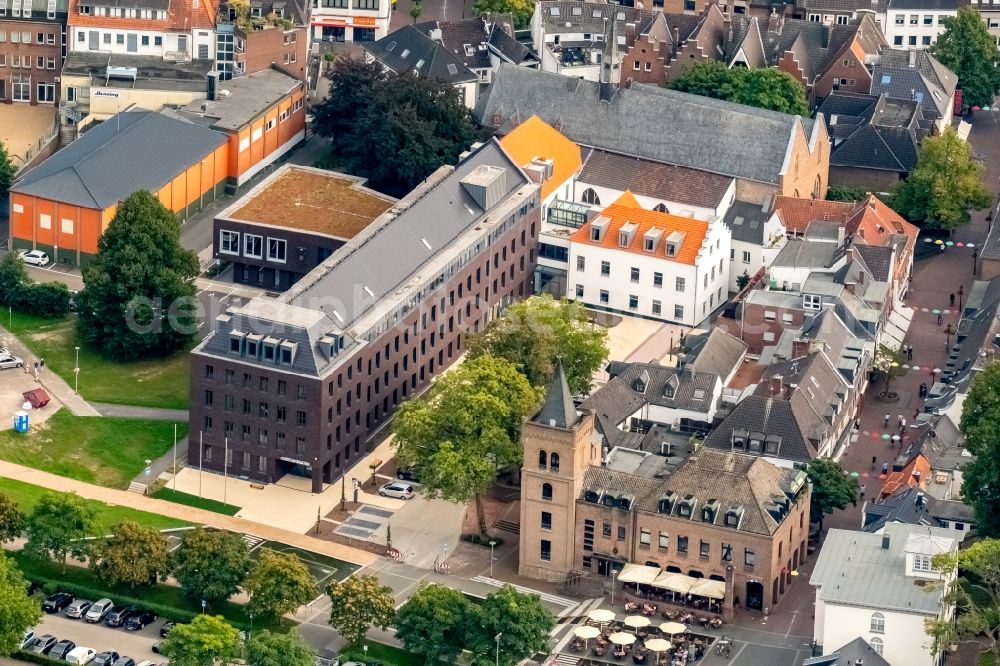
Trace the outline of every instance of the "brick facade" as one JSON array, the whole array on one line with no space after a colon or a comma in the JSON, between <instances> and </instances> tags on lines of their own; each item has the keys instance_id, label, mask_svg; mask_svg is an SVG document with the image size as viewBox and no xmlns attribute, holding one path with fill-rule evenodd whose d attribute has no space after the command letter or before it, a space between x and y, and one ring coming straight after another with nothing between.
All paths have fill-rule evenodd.
<instances>
[{"instance_id":1,"label":"brick facade","mask_svg":"<svg viewBox=\"0 0 1000 666\"><path fill-rule=\"evenodd\" d=\"M60 87L58 81L62 68L65 13L60 20L29 20L8 18L0 21L0 77L0 103L28 102L33 105L58 103Z\"/></svg>"}]
</instances>

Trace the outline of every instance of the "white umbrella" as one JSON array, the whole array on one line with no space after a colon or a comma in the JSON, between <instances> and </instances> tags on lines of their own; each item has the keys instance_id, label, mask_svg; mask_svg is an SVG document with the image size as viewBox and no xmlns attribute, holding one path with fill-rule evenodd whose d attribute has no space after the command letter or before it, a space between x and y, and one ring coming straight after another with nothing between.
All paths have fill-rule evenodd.
<instances>
[{"instance_id":1,"label":"white umbrella","mask_svg":"<svg viewBox=\"0 0 1000 666\"><path fill-rule=\"evenodd\" d=\"M682 624L678 622L664 622L659 625L660 632L671 636L684 633L686 627Z\"/></svg>"},{"instance_id":2,"label":"white umbrella","mask_svg":"<svg viewBox=\"0 0 1000 666\"><path fill-rule=\"evenodd\" d=\"M669 641L661 638L653 638L645 641L645 648L652 651L657 654L656 664L659 665L660 653L665 652L669 652L673 647Z\"/></svg>"},{"instance_id":3,"label":"white umbrella","mask_svg":"<svg viewBox=\"0 0 1000 666\"><path fill-rule=\"evenodd\" d=\"M637 629L648 626L650 623L650 619L644 616L629 616L625 618L624 623L627 626L632 627Z\"/></svg>"},{"instance_id":4,"label":"white umbrella","mask_svg":"<svg viewBox=\"0 0 1000 666\"><path fill-rule=\"evenodd\" d=\"M573 631L576 637L587 640L598 637L601 632L597 627L589 626L580 626Z\"/></svg>"},{"instance_id":5,"label":"white umbrella","mask_svg":"<svg viewBox=\"0 0 1000 666\"><path fill-rule=\"evenodd\" d=\"M617 632L609 635L609 639L613 644L624 646L633 644L636 640L636 636L625 632Z\"/></svg>"},{"instance_id":6,"label":"white umbrella","mask_svg":"<svg viewBox=\"0 0 1000 666\"><path fill-rule=\"evenodd\" d=\"M605 623L613 621L615 618L615 614L613 611L599 608L592 611L588 614L588 618L599 623Z\"/></svg>"}]
</instances>

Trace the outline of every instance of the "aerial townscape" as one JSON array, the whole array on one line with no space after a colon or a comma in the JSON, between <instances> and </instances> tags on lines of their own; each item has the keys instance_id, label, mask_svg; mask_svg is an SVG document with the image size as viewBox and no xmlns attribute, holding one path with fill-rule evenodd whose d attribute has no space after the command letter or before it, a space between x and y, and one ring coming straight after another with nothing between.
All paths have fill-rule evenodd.
<instances>
[{"instance_id":1,"label":"aerial townscape","mask_svg":"<svg viewBox=\"0 0 1000 666\"><path fill-rule=\"evenodd\" d=\"M1000 666L1000 223L1000 10L1000 0L0 0L0 665L227 666Z\"/></svg>"}]
</instances>

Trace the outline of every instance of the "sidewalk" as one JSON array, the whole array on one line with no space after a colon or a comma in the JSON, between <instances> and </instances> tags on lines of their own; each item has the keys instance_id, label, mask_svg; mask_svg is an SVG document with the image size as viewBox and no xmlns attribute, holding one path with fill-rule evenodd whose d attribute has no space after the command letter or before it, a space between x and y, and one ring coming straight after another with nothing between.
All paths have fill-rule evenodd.
<instances>
[{"instance_id":1,"label":"sidewalk","mask_svg":"<svg viewBox=\"0 0 1000 666\"><path fill-rule=\"evenodd\" d=\"M102 416L152 420L158 420L181 423L187 423L189 416L188 410L180 410L156 408L94 402L90 403Z\"/></svg>"}]
</instances>

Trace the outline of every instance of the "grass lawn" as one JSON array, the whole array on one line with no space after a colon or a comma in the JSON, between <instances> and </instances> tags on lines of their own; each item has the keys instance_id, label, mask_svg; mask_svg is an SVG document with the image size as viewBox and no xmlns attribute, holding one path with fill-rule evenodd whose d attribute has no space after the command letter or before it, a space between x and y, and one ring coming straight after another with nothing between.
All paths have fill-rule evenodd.
<instances>
[{"instance_id":1,"label":"grass lawn","mask_svg":"<svg viewBox=\"0 0 1000 666\"><path fill-rule=\"evenodd\" d=\"M348 661L358 661L364 663L381 662L387 666L423 666L427 663L424 656L411 653L401 648L369 641L367 653L362 649L348 648L340 655L340 663L344 664Z\"/></svg>"},{"instance_id":2,"label":"grass lawn","mask_svg":"<svg viewBox=\"0 0 1000 666\"><path fill-rule=\"evenodd\" d=\"M107 530L113 525L123 520L131 520L145 526L160 530L189 526L189 523L168 517L120 506L112 506L93 500L87 500L99 509L98 518L103 528ZM42 487L11 479L0 477L0 492L12 498L19 506L22 512L29 513L44 493L54 492Z\"/></svg>"},{"instance_id":3,"label":"grass lawn","mask_svg":"<svg viewBox=\"0 0 1000 666\"><path fill-rule=\"evenodd\" d=\"M123 363L103 356L81 344L77 339L75 314L63 319L49 319L14 313L11 320L6 316L0 317L0 323L23 342L37 357L45 360L46 368L63 378L70 386L74 386L75 346L80 345L80 367L79 386L80 394L89 401L186 410L188 403L189 350L183 350L163 359Z\"/></svg>"},{"instance_id":4,"label":"grass lawn","mask_svg":"<svg viewBox=\"0 0 1000 666\"><path fill-rule=\"evenodd\" d=\"M284 544L279 542L267 540L261 543L251 551L251 557L256 559L264 548L280 553L296 555L306 564L320 589L325 590L332 581L342 581L359 569L358 565Z\"/></svg>"},{"instance_id":5,"label":"grass lawn","mask_svg":"<svg viewBox=\"0 0 1000 666\"><path fill-rule=\"evenodd\" d=\"M74 479L116 488L126 488L131 480L144 469L145 460L158 458L172 447L174 424L168 422L115 418L76 417L65 409L60 409L45 422L31 428L27 434L6 430L0 431L0 458ZM187 424L182 424L178 429L178 437L185 435Z\"/></svg>"},{"instance_id":6,"label":"grass lawn","mask_svg":"<svg viewBox=\"0 0 1000 666\"><path fill-rule=\"evenodd\" d=\"M232 516L239 512L241 508L236 506L209 499L203 498L164 487L152 494L154 498L203 509L225 515Z\"/></svg>"}]
</instances>

